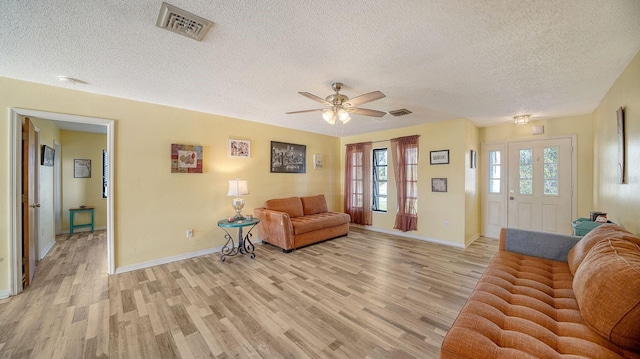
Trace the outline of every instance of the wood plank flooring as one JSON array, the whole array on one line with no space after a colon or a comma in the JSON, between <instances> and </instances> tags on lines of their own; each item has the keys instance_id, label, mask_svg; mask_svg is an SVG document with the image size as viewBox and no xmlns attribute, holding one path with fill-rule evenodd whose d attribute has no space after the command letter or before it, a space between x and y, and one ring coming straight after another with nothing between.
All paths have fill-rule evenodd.
<instances>
[{"instance_id":1,"label":"wood plank flooring","mask_svg":"<svg viewBox=\"0 0 640 359\"><path fill-rule=\"evenodd\" d=\"M257 245L255 261L246 256L232 257L221 263L218 253L112 276L106 276L106 238L104 232L75 234L70 240L61 237L46 258L39 262L32 286L18 296L0 301L0 358L366 358L436 358L444 336L497 249L497 240L481 238L465 250L353 228L348 236L317 244L286 254L271 245Z\"/></svg>"}]
</instances>

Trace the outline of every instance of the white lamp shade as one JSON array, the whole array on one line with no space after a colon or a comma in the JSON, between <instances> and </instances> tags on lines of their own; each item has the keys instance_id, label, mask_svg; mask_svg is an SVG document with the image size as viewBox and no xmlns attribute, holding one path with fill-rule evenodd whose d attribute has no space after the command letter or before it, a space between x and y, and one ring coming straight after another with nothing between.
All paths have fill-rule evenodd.
<instances>
[{"instance_id":1,"label":"white lamp shade","mask_svg":"<svg viewBox=\"0 0 640 359\"><path fill-rule=\"evenodd\" d=\"M239 179L235 179L233 180L229 180L228 196L238 196L245 195L249 194L248 188L248 184L247 180Z\"/></svg>"},{"instance_id":2,"label":"white lamp shade","mask_svg":"<svg viewBox=\"0 0 640 359\"><path fill-rule=\"evenodd\" d=\"M344 123L346 123L351 119L348 112L343 108L342 107L339 111L338 109L338 116L340 120Z\"/></svg>"}]
</instances>

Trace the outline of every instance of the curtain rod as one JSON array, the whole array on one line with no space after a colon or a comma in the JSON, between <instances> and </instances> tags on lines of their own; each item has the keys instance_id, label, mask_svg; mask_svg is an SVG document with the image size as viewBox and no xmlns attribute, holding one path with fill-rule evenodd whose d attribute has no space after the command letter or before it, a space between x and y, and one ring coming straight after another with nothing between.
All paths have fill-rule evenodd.
<instances>
[{"instance_id":1,"label":"curtain rod","mask_svg":"<svg viewBox=\"0 0 640 359\"><path fill-rule=\"evenodd\" d=\"M387 142L392 140L395 138L391 138L392 139L379 140L375 141L371 141L369 142L374 143ZM410 136L400 136L403 137L410 137L415 136L420 137L420 135L412 135ZM345 144L345 146L346 146L350 144Z\"/></svg>"}]
</instances>

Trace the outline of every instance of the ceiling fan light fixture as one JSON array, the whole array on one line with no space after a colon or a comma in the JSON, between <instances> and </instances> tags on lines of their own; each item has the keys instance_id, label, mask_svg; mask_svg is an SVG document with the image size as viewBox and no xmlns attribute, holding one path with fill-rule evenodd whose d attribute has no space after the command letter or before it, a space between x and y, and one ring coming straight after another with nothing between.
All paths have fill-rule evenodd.
<instances>
[{"instance_id":1,"label":"ceiling fan light fixture","mask_svg":"<svg viewBox=\"0 0 640 359\"><path fill-rule=\"evenodd\" d=\"M326 110L325 110L322 115L323 119L328 123L331 125L335 124L336 120L336 114L331 108Z\"/></svg>"},{"instance_id":2,"label":"ceiling fan light fixture","mask_svg":"<svg viewBox=\"0 0 640 359\"><path fill-rule=\"evenodd\" d=\"M349 113L343 108L341 108L337 111L338 117L343 123L347 123L350 119Z\"/></svg>"}]
</instances>

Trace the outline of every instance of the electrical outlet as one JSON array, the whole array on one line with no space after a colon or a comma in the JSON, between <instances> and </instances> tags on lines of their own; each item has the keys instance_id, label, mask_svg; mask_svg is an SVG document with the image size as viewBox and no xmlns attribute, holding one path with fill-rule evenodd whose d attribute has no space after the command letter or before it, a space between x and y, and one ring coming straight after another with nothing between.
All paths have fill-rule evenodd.
<instances>
[{"instance_id":1,"label":"electrical outlet","mask_svg":"<svg viewBox=\"0 0 640 359\"><path fill-rule=\"evenodd\" d=\"M193 229L187 229L186 235L187 239L191 239L193 236Z\"/></svg>"},{"instance_id":2,"label":"electrical outlet","mask_svg":"<svg viewBox=\"0 0 640 359\"><path fill-rule=\"evenodd\" d=\"M449 228L449 221L447 220L445 221L444 222L444 226L445 228Z\"/></svg>"}]
</instances>

